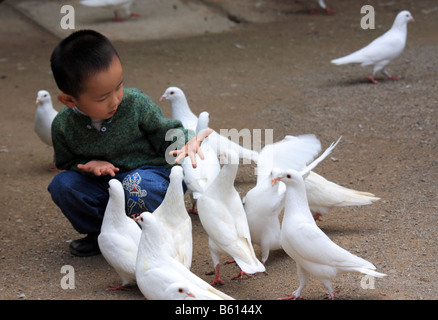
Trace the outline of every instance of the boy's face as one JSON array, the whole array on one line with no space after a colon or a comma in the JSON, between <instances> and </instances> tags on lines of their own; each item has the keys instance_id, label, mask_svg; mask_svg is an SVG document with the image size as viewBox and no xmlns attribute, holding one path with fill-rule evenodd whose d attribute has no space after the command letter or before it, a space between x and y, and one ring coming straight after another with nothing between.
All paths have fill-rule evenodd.
<instances>
[{"instance_id":1,"label":"boy's face","mask_svg":"<svg viewBox=\"0 0 438 320\"><path fill-rule=\"evenodd\" d=\"M123 97L123 71L121 63L118 57L114 56L109 68L89 77L85 82L85 91L81 93L77 99L71 97L75 102L66 105L70 108L75 106L81 111L93 119L108 119L113 116L121 102Z\"/></svg>"}]
</instances>

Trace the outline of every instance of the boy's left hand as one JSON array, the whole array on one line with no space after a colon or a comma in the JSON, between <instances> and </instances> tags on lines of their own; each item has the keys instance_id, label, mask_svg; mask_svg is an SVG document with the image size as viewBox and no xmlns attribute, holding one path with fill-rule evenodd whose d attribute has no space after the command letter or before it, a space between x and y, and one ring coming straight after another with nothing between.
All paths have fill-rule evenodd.
<instances>
[{"instance_id":1,"label":"boy's left hand","mask_svg":"<svg viewBox=\"0 0 438 320\"><path fill-rule=\"evenodd\" d=\"M196 159L196 154L199 154L199 156L203 161L204 157L202 150L200 146L203 140L214 131L212 130L214 129L208 128L201 133L190 140L182 149L169 152L170 155L176 155L175 163L177 163L188 155L192 163L193 168L197 168Z\"/></svg>"}]
</instances>

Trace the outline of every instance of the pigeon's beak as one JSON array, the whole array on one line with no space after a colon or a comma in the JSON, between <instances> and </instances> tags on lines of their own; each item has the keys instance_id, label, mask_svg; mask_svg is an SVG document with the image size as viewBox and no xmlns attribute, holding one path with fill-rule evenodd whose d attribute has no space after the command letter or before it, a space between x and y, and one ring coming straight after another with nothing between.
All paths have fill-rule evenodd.
<instances>
[{"instance_id":1,"label":"pigeon's beak","mask_svg":"<svg viewBox=\"0 0 438 320\"><path fill-rule=\"evenodd\" d=\"M158 100L161 102L165 100L166 98L164 94L163 96L160 96L162 97Z\"/></svg>"},{"instance_id":2,"label":"pigeon's beak","mask_svg":"<svg viewBox=\"0 0 438 320\"><path fill-rule=\"evenodd\" d=\"M194 294L190 292L185 293L187 294L187 296L194 298L196 298Z\"/></svg>"},{"instance_id":3,"label":"pigeon's beak","mask_svg":"<svg viewBox=\"0 0 438 320\"><path fill-rule=\"evenodd\" d=\"M273 179L272 180L272 186L273 186L279 181L282 179L282 176L279 176Z\"/></svg>"},{"instance_id":4,"label":"pigeon's beak","mask_svg":"<svg viewBox=\"0 0 438 320\"><path fill-rule=\"evenodd\" d=\"M36 100L36 104L39 104L41 101L38 97Z\"/></svg>"},{"instance_id":5,"label":"pigeon's beak","mask_svg":"<svg viewBox=\"0 0 438 320\"><path fill-rule=\"evenodd\" d=\"M416 22L415 21L414 17L411 17L410 21L412 22Z\"/></svg>"}]
</instances>

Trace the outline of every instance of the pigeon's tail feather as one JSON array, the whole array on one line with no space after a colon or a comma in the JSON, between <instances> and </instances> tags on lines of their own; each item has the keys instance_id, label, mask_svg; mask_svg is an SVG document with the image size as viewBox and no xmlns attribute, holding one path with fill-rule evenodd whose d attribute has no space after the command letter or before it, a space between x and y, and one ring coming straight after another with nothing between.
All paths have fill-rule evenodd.
<instances>
[{"instance_id":1,"label":"pigeon's tail feather","mask_svg":"<svg viewBox=\"0 0 438 320\"><path fill-rule=\"evenodd\" d=\"M386 274L382 273L369 269L365 267L361 267L363 268L358 268L357 271L363 274L366 274L375 277L381 278L387 276Z\"/></svg>"},{"instance_id":2,"label":"pigeon's tail feather","mask_svg":"<svg viewBox=\"0 0 438 320\"><path fill-rule=\"evenodd\" d=\"M368 205L381 199L380 198L371 193L355 190L340 186L335 184L334 193L337 193L342 196L342 201L337 204L337 206L355 206Z\"/></svg>"},{"instance_id":3,"label":"pigeon's tail feather","mask_svg":"<svg viewBox=\"0 0 438 320\"><path fill-rule=\"evenodd\" d=\"M341 65L353 63L363 63L364 61L364 57L361 51L362 50L360 50L343 57L331 60L331 63L338 65Z\"/></svg>"},{"instance_id":4,"label":"pigeon's tail feather","mask_svg":"<svg viewBox=\"0 0 438 320\"><path fill-rule=\"evenodd\" d=\"M266 271L264 266L257 258L255 254L252 246L248 239L243 240L244 245L240 246L241 250L239 255L233 255L233 257L241 269L243 271L248 274L252 274Z\"/></svg>"}]
</instances>

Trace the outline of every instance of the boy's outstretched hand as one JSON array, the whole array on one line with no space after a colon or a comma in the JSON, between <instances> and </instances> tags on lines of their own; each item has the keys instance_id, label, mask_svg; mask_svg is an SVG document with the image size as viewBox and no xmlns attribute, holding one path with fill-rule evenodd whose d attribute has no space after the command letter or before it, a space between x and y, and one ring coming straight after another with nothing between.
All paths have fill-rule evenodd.
<instances>
[{"instance_id":1,"label":"boy's outstretched hand","mask_svg":"<svg viewBox=\"0 0 438 320\"><path fill-rule=\"evenodd\" d=\"M77 167L81 170L86 172L91 173L97 176L105 175L109 175L113 177L114 177L116 173L120 170L112 164L106 161L93 160L85 164L78 164Z\"/></svg>"},{"instance_id":2,"label":"boy's outstretched hand","mask_svg":"<svg viewBox=\"0 0 438 320\"><path fill-rule=\"evenodd\" d=\"M203 161L204 157L202 150L200 146L203 140L214 131L212 130L214 129L208 128L196 136L186 143L184 147L179 150L175 150L168 153L171 155L177 156L174 163L177 163L188 155L191 160L193 168L197 168L196 159L196 154L199 154L199 156Z\"/></svg>"}]
</instances>

